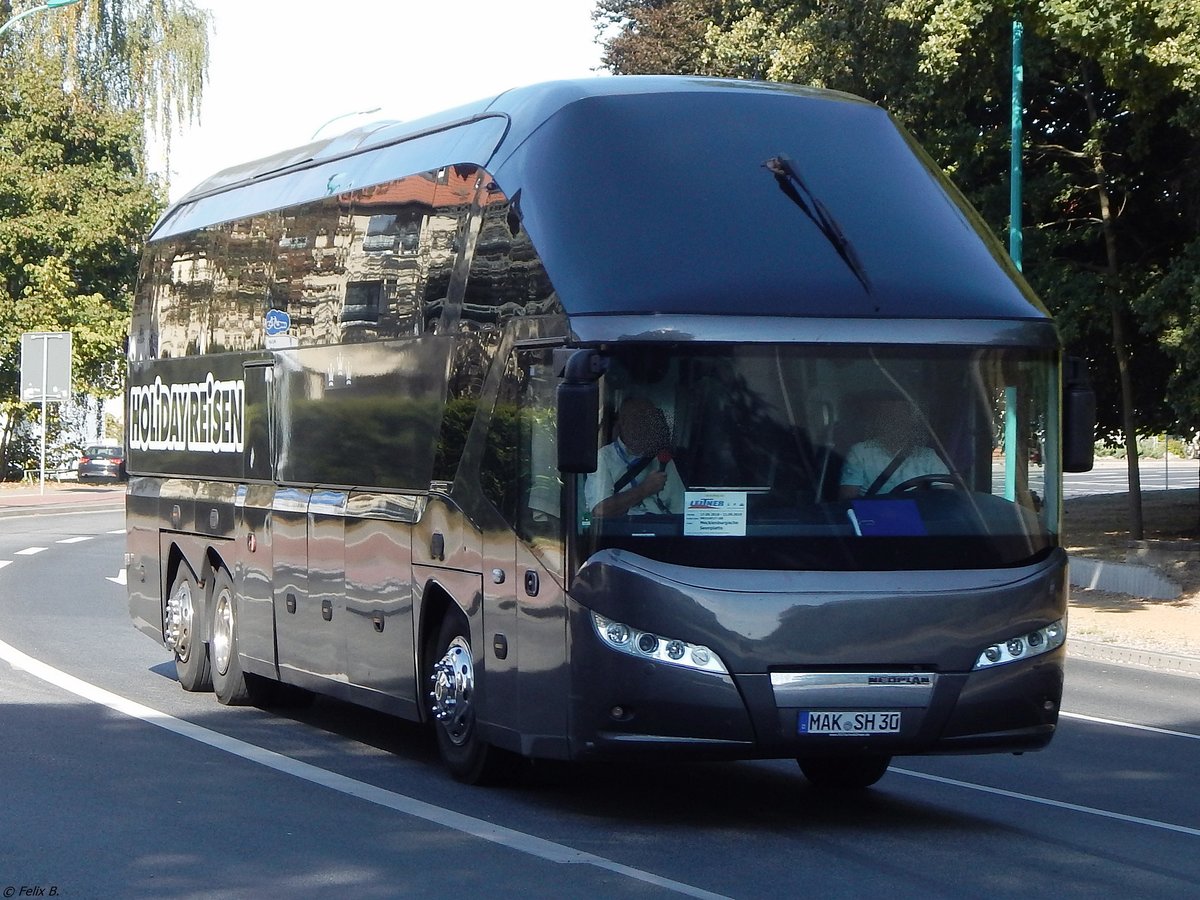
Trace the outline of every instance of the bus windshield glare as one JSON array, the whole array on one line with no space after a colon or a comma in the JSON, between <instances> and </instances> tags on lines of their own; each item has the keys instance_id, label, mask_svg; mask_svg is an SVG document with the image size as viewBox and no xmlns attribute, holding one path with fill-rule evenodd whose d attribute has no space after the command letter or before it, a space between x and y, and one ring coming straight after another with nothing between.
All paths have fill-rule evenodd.
<instances>
[{"instance_id":1,"label":"bus windshield glare","mask_svg":"<svg viewBox=\"0 0 1200 900\"><path fill-rule=\"evenodd\" d=\"M666 563L711 568L806 570L962 569L1024 565L1037 561L1056 545L1058 495L1057 448L1051 446L1058 414L1056 361L1053 353L1010 348L747 345L694 349L661 344L622 348L613 354L602 382L599 469L575 479L575 560L578 565L603 548L623 549Z\"/></svg>"}]
</instances>

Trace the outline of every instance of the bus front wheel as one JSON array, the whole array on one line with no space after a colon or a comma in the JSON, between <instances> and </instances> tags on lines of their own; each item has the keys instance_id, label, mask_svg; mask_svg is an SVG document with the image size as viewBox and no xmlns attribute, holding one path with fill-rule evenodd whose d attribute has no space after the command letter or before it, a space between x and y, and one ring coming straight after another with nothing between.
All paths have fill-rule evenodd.
<instances>
[{"instance_id":1,"label":"bus front wheel","mask_svg":"<svg viewBox=\"0 0 1200 900\"><path fill-rule=\"evenodd\" d=\"M442 621L428 670L429 708L443 762L456 780L470 784L493 783L511 774L514 757L480 739L476 722L477 692L475 667L466 621L450 613Z\"/></svg>"},{"instance_id":2,"label":"bus front wheel","mask_svg":"<svg viewBox=\"0 0 1200 900\"><path fill-rule=\"evenodd\" d=\"M891 756L849 756L845 757L801 757L797 761L802 772L808 781L816 787L843 790L859 790L872 786L883 777L891 761Z\"/></svg>"},{"instance_id":3,"label":"bus front wheel","mask_svg":"<svg viewBox=\"0 0 1200 900\"><path fill-rule=\"evenodd\" d=\"M173 651L178 682L185 691L194 692L212 690L212 683L208 655L201 627L203 619L199 603L200 591L199 585L186 564L181 561L171 586L164 614L164 631L167 648Z\"/></svg>"}]
</instances>

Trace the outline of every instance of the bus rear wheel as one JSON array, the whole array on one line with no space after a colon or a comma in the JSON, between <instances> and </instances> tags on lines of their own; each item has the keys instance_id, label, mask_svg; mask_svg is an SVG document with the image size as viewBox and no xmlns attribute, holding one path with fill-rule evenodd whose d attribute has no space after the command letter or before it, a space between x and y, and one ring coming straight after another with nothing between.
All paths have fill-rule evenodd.
<instances>
[{"instance_id":1,"label":"bus rear wheel","mask_svg":"<svg viewBox=\"0 0 1200 900\"><path fill-rule=\"evenodd\" d=\"M860 790L872 786L882 778L891 762L891 756L863 756L823 757L802 757L797 759L800 769L808 781L818 788L842 790Z\"/></svg>"},{"instance_id":2,"label":"bus rear wheel","mask_svg":"<svg viewBox=\"0 0 1200 900\"><path fill-rule=\"evenodd\" d=\"M456 780L470 784L495 783L512 774L516 757L495 747L480 738L476 722L477 696L474 661L466 622L454 614L448 614L442 622L427 673L429 711L435 731L441 757L447 769Z\"/></svg>"},{"instance_id":3,"label":"bus rear wheel","mask_svg":"<svg viewBox=\"0 0 1200 900\"><path fill-rule=\"evenodd\" d=\"M211 673L208 655L201 627L203 619L199 606L200 587L185 563L181 561L171 586L164 614L164 632L166 645L174 654L177 679L184 690L190 692L208 691L212 689Z\"/></svg>"},{"instance_id":4,"label":"bus rear wheel","mask_svg":"<svg viewBox=\"0 0 1200 900\"><path fill-rule=\"evenodd\" d=\"M270 699L269 695L272 682L260 679L243 671L238 653L237 601L232 580L227 571L221 569L215 574L211 601L210 654L213 688L219 702L225 705L242 705L265 702Z\"/></svg>"}]
</instances>

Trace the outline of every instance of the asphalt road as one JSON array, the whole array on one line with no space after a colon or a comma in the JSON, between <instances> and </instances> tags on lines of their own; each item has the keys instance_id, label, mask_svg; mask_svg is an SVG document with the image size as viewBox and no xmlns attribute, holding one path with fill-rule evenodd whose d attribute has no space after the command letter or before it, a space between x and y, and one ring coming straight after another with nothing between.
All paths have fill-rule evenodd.
<instances>
[{"instance_id":1,"label":"asphalt road","mask_svg":"<svg viewBox=\"0 0 1200 900\"><path fill-rule=\"evenodd\" d=\"M442 772L430 736L414 726L326 700L305 711L229 709L178 688L165 651L130 627L119 573L124 547L120 512L0 518L0 893L7 897L493 896L500 897L818 896L961 897L1190 896L1200 891L1200 805L1196 804L1195 774L1200 768L1200 679L1072 660L1061 732L1047 751L1025 756L899 759L875 790L838 797L812 790L790 762L627 767L540 765L513 787L486 790L458 785Z\"/></svg>"},{"instance_id":2,"label":"asphalt road","mask_svg":"<svg viewBox=\"0 0 1200 900\"><path fill-rule=\"evenodd\" d=\"M1123 493L1128 491L1128 470L1125 460L1097 458L1092 471L1084 473L1066 473L1063 477L1063 492L1065 498L1104 493ZM1145 492L1166 490L1189 489L1196 490L1200 485L1200 463L1195 460L1171 460L1143 458L1139 460L1139 474L1142 488Z\"/></svg>"}]
</instances>

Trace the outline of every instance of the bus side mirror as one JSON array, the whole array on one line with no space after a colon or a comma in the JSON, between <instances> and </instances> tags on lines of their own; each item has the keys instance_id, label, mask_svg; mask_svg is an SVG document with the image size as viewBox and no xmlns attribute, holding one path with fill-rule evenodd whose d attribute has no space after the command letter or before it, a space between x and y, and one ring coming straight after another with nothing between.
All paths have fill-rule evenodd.
<instances>
[{"instance_id":1,"label":"bus side mirror","mask_svg":"<svg viewBox=\"0 0 1200 900\"><path fill-rule=\"evenodd\" d=\"M1087 472L1093 468L1094 456L1096 412L1096 398L1090 382L1086 362L1078 357L1069 357L1065 361L1062 416L1063 426L1062 444L1063 472Z\"/></svg>"},{"instance_id":2,"label":"bus side mirror","mask_svg":"<svg viewBox=\"0 0 1200 900\"><path fill-rule=\"evenodd\" d=\"M607 368L608 359L593 350L557 351L555 362L563 381L557 386L557 437L558 467L563 473L589 473L597 470L599 403L599 379ZM560 353L566 357L559 366Z\"/></svg>"}]
</instances>

